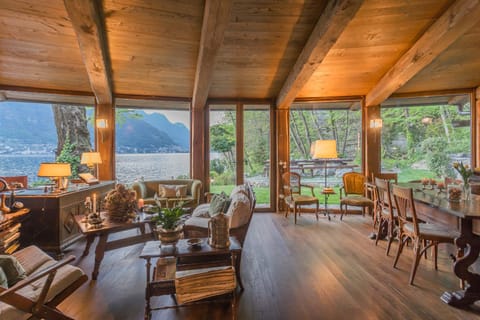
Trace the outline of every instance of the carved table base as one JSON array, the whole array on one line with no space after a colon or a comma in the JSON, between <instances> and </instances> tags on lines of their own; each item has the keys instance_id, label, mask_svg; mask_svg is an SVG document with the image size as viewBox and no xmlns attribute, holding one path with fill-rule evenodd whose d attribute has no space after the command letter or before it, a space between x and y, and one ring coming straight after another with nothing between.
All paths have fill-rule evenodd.
<instances>
[{"instance_id":1,"label":"carved table base","mask_svg":"<svg viewBox=\"0 0 480 320\"><path fill-rule=\"evenodd\" d=\"M454 273L461 279L467 283L467 289L453 292L444 292L441 298L442 301L454 307L463 308L467 307L480 299L480 275L473 273L468 270L471 265L476 261L479 256L480 248L480 236L475 235L472 230L473 224L471 219L461 219L461 236L454 241L457 247L465 252L464 256L458 259L454 265Z\"/></svg>"}]
</instances>

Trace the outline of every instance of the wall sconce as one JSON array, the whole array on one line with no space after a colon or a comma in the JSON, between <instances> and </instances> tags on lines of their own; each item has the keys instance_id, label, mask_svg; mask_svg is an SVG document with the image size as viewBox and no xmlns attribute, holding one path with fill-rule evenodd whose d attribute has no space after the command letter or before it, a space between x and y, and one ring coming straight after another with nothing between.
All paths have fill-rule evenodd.
<instances>
[{"instance_id":1,"label":"wall sconce","mask_svg":"<svg viewBox=\"0 0 480 320\"><path fill-rule=\"evenodd\" d=\"M108 127L108 123L107 119L96 119L96 128L100 130L97 131L100 133L101 139L102 144L104 141L103 129L109 128Z\"/></svg>"},{"instance_id":2,"label":"wall sconce","mask_svg":"<svg viewBox=\"0 0 480 320\"><path fill-rule=\"evenodd\" d=\"M380 118L376 119L371 119L370 122L370 128L382 128L383 126L383 120Z\"/></svg>"}]
</instances>

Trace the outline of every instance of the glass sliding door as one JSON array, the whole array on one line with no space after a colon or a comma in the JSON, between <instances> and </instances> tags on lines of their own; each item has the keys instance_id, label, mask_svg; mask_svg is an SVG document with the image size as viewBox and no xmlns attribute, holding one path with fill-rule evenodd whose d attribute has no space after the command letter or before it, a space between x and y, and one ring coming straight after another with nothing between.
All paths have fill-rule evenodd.
<instances>
[{"instance_id":1,"label":"glass sliding door","mask_svg":"<svg viewBox=\"0 0 480 320\"><path fill-rule=\"evenodd\" d=\"M211 105L209 113L209 176L210 192L217 193L223 191L228 194L237 183L237 162L236 141L237 143L236 130L237 127L236 122L236 104L226 104L224 105Z\"/></svg>"},{"instance_id":2,"label":"glass sliding door","mask_svg":"<svg viewBox=\"0 0 480 320\"><path fill-rule=\"evenodd\" d=\"M271 198L271 187L270 189L271 173L270 161L271 155L271 114L269 105L245 105L243 113L244 143L244 181L249 182L253 185L257 200L256 208L270 208Z\"/></svg>"}]
</instances>

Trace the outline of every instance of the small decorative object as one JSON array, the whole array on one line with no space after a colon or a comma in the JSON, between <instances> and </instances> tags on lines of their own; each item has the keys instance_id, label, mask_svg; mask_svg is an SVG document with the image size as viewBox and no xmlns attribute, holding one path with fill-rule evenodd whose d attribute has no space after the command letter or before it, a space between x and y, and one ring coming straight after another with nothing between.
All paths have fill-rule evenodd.
<instances>
[{"instance_id":1,"label":"small decorative object","mask_svg":"<svg viewBox=\"0 0 480 320\"><path fill-rule=\"evenodd\" d=\"M114 190L112 190L106 195L105 200L105 208L110 219L110 220L115 221L124 222L131 218L137 217L135 212L136 206L135 191L127 189L123 184L117 184ZM95 200L94 202L94 209L95 207Z\"/></svg>"},{"instance_id":2,"label":"small decorative object","mask_svg":"<svg viewBox=\"0 0 480 320\"><path fill-rule=\"evenodd\" d=\"M221 212L213 216L209 221L208 226L208 230L209 246L216 248L226 248L230 246L229 237L229 218Z\"/></svg>"},{"instance_id":3,"label":"small decorative object","mask_svg":"<svg viewBox=\"0 0 480 320\"><path fill-rule=\"evenodd\" d=\"M429 183L429 179L425 177L421 179L421 183L423 187L422 188L422 189L426 189L426 185Z\"/></svg>"},{"instance_id":4,"label":"small decorative object","mask_svg":"<svg viewBox=\"0 0 480 320\"><path fill-rule=\"evenodd\" d=\"M200 247L202 245L203 241L202 239L198 238L192 238L187 240L187 244L192 247Z\"/></svg>"},{"instance_id":5,"label":"small decorative object","mask_svg":"<svg viewBox=\"0 0 480 320\"><path fill-rule=\"evenodd\" d=\"M435 186L437 183L435 179L431 178L429 180L429 184L432 190L433 190Z\"/></svg>"},{"instance_id":6,"label":"small decorative object","mask_svg":"<svg viewBox=\"0 0 480 320\"><path fill-rule=\"evenodd\" d=\"M90 213L87 217L87 222L90 226L91 229L97 229L102 227L103 220L100 215L101 214L97 213L93 212L94 213Z\"/></svg>"},{"instance_id":7,"label":"small decorative object","mask_svg":"<svg viewBox=\"0 0 480 320\"><path fill-rule=\"evenodd\" d=\"M444 182L437 182L437 190L438 194L440 194L444 191L442 190L445 189L445 185Z\"/></svg>"},{"instance_id":8,"label":"small decorative object","mask_svg":"<svg viewBox=\"0 0 480 320\"><path fill-rule=\"evenodd\" d=\"M470 200L470 192L469 179L473 174L473 172L469 165L467 164L464 165L463 162L454 162L453 164L453 168L461 175L463 182L463 191L464 199L466 200Z\"/></svg>"},{"instance_id":9,"label":"small decorative object","mask_svg":"<svg viewBox=\"0 0 480 320\"><path fill-rule=\"evenodd\" d=\"M6 196L5 194L1 194L0 197L0 212L4 213L8 213L12 210L6 205Z\"/></svg>"},{"instance_id":10,"label":"small decorative object","mask_svg":"<svg viewBox=\"0 0 480 320\"><path fill-rule=\"evenodd\" d=\"M182 217L185 213L182 207L182 203L180 203L176 206L171 208L162 208L160 201L156 201L157 206L150 208L150 211L157 212L157 215L152 218L152 222L154 222L157 226L157 232L162 245L171 245L175 246L178 241L181 237L183 233L183 223Z\"/></svg>"},{"instance_id":11,"label":"small decorative object","mask_svg":"<svg viewBox=\"0 0 480 320\"><path fill-rule=\"evenodd\" d=\"M461 188L457 185L449 185L447 191L447 195L448 201L453 202L458 202L460 201L462 196L462 192Z\"/></svg>"}]
</instances>

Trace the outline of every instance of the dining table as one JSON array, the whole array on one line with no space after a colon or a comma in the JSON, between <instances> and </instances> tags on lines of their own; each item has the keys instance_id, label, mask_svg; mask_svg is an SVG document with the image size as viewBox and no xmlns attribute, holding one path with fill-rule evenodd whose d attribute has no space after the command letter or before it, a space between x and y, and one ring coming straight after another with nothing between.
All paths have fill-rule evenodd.
<instances>
[{"instance_id":1,"label":"dining table","mask_svg":"<svg viewBox=\"0 0 480 320\"><path fill-rule=\"evenodd\" d=\"M448 200L445 192L434 190L426 190L419 187L413 187L415 206L418 217L427 222L433 222L456 228L460 231L460 236L454 240L459 251L464 253L456 258L453 267L454 274L466 283L466 289L455 291L447 291L442 294L441 299L444 302L452 306L462 308L469 306L480 299L480 274L474 272L474 268L470 268L478 259L480 251L480 195L472 195L469 200L464 199L454 202Z\"/></svg>"}]
</instances>

